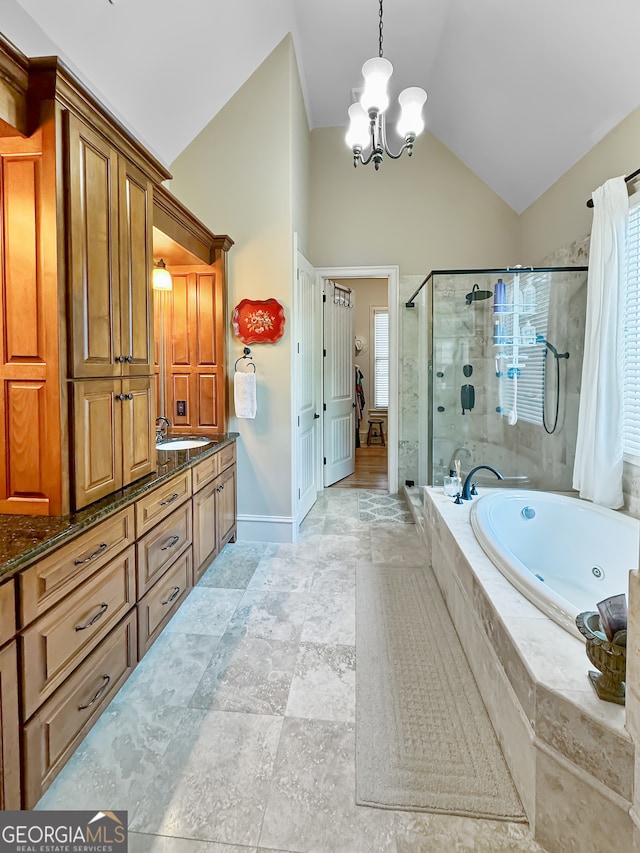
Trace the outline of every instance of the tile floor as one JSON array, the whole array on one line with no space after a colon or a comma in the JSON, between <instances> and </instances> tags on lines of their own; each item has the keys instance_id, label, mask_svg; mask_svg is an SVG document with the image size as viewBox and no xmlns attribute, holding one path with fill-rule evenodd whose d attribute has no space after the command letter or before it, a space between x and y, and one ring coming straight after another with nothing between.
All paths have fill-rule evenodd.
<instances>
[{"instance_id":1,"label":"tile floor","mask_svg":"<svg viewBox=\"0 0 640 853\"><path fill-rule=\"evenodd\" d=\"M525 825L361 807L354 805L355 769L355 573L358 560L421 566L425 554L413 524L358 521L358 490L325 490L304 522L297 544L236 543L226 546L39 803L37 809L126 809L129 815L130 853L445 853L456 851L540 851Z\"/></svg>"}]
</instances>

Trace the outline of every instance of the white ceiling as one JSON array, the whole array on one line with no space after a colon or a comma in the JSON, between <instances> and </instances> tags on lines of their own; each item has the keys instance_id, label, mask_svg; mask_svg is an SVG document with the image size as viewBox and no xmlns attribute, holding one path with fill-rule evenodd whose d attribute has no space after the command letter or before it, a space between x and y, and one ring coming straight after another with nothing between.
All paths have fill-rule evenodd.
<instances>
[{"instance_id":1,"label":"white ceiling","mask_svg":"<svg viewBox=\"0 0 640 853\"><path fill-rule=\"evenodd\" d=\"M640 2L631 0L386 0L384 11L384 55L394 63L393 95L408 85L420 85L428 90L427 127L518 212L523 210L640 103L637 42L640 29ZM293 34L311 128L344 125L352 88L361 85L360 65L378 49L378 0L123 0L2 0L0 30L28 56L58 53L168 166L239 88L289 31Z\"/></svg>"}]
</instances>

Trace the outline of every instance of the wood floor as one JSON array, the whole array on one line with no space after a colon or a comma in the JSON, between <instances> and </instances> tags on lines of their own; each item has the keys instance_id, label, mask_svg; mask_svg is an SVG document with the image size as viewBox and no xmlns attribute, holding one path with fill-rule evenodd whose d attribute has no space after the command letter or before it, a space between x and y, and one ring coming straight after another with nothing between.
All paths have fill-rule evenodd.
<instances>
[{"instance_id":1,"label":"wood floor","mask_svg":"<svg viewBox=\"0 0 640 853\"><path fill-rule=\"evenodd\" d=\"M387 464L387 448L378 445L366 447L366 445L356 449L355 472L334 484L331 488L363 488L388 490Z\"/></svg>"}]
</instances>

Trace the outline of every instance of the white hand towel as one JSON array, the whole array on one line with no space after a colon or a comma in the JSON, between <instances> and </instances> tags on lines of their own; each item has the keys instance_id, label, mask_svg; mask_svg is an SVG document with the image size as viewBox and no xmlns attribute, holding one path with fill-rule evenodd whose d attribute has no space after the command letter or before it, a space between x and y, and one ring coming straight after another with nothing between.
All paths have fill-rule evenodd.
<instances>
[{"instance_id":1,"label":"white hand towel","mask_svg":"<svg viewBox=\"0 0 640 853\"><path fill-rule=\"evenodd\" d=\"M236 371L234 375L234 400L236 417L241 418L255 418L256 412L256 376L255 372L242 372Z\"/></svg>"}]
</instances>

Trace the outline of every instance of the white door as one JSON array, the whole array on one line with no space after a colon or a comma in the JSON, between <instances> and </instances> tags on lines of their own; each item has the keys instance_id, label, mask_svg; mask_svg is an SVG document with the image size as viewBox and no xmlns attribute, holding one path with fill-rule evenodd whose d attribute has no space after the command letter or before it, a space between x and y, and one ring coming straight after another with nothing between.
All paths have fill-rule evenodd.
<instances>
[{"instance_id":1,"label":"white door","mask_svg":"<svg viewBox=\"0 0 640 853\"><path fill-rule=\"evenodd\" d=\"M324 414L323 423L324 487L329 486L353 473L355 469L355 398L354 333L354 296L351 290L325 279L323 367Z\"/></svg>"},{"instance_id":2,"label":"white door","mask_svg":"<svg viewBox=\"0 0 640 853\"><path fill-rule=\"evenodd\" d=\"M320 447L321 372L319 355L322 297L320 285L316 278L315 271L307 259L296 249L296 276L294 284L295 328L294 361L295 366L296 420L295 424L296 446L296 491L293 502L297 505L296 520L300 523L316 501L318 492L322 486L318 478Z\"/></svg>"}]
</instances>

